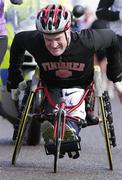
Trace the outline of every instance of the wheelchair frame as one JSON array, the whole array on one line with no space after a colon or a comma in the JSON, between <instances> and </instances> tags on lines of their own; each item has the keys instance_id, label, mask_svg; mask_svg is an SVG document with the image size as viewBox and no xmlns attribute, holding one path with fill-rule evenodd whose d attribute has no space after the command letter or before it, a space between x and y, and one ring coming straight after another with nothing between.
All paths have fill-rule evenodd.
<instances>
[{"instance_id":1,"label":"wheelchair frame","mask_svg":"<svg viewBox=\"0 0 122 180\"><path fill-rule=\"evenodd\" d=\"M31 112L31 108L33 105L33 101L35 96L38 91L43 91L48 100L51 105L56 111L57 112L52 114L54 118L54 135L55 143L53 144L45 144L45 150L47 155L53 154L54 156L54 173L58 172L57 171L58 163L59 156L63 151L65 148L65 152L69 152L69 148L68 147L72 148L71 151L80 150L80 142L77 140L73 142L63 143L63 140L65 131L65 127L66 119L69 118L73 120L74 121L78 121L78 119L74 117L67 115L71 112L81 105L81 104L86 97L89 91L93 92L94 90L94 82L92 82L88 89L86 89L82 97L77 105L73 106L66 106L64 99L63 99L59 102L58 106L53 102L49 94L48 90L46 86L40 86L36 87L36 89L31 91L30 93L24 109L22 113L21 119L19 127L18 134L16 140L13 154L12 159L12 164L15 165L18 156L27 130L30 122L29 121L29 117ZM107 112L108 108L106 108L106 104L104 95L102 94L103 95L99 97L98 96L100 105L102 116L103 128L104 132L104 136L106 148L110 170L113 170L113 165L112 154L111 145L115 146L115 140L114 138L114 143L112 143L111 134L109 126L110 123L108 123L107 118L110 113ZM65 108L69 109L68 110L66 114ZM110 102L108 98L109 104L111 103ZM110 106L109 107L109 111L110 111ZM115 137L115 134L112 136ZM33 115L34 114L30 115L33 116ZM111 124L112 126L112 121ZM73 144L74 146L71 145Z\"/></svg>"}]
</instances>

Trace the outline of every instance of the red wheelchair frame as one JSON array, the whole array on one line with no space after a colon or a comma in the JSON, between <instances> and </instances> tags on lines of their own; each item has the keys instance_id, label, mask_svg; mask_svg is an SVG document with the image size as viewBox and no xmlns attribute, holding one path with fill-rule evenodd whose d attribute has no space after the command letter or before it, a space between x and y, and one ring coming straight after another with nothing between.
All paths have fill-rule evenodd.
<instances>
[{"instance_id":1,"label":"red wheelchair frame","mask_svg":"<svg viewBox=\"0 0 122 180\"><path fill-rule=\"evenodd\" d=\"M54 135L55 143L53 144L45 145L46 154L49 155L49 154L53 154L54 156L54 171L56 174L57 170L57 163L60 155L60 151L63 151L63 147L67 153L69 150L68 146L71 145L71 146L72 151L77 150L75 149L80 150L80 143L79 141L69 142L67 147L67 142L63 142L65 131L65 126L67 119L69 119L74 121L78 121L80 120L76 117L73 117L68 114L70 113L80 106L85 99L89 91L90 92L94 92L94 82L92 82L89 87L85 90L83 95L78 104L77 104L73 106L66 106L65 101L63 98L58 104L58 106L54 103L49 94L48 90L46 86L38 86L35 90L31 91L26 104L23 112L22 115L18 133L16 140L14 151L12 159L12 164L15 164L16 162L17 157L19 154L22 144L26 131L27 127L29 123L29 114L31 113L31 109L33 102L35 96L38 91L43 91L49 102L49 103L59 114L57 113L52 113L52 115L54 118ZM100 102L102 114L103 122L103 127L105 136L106 148L109 162L109 166L112 171L113 168L112 156L111 149L111 145L110 143L108 130L106 120L106 115L103 102L103 98L101 96L100 98ZM32 114L33 117L36 114ZM40 115L40 120L41 118L41 113ZM65 109L68 109L66 112ZM72 144L74 145L73 147ZM59 120L60 118L60 122Z\"/></svg>"},{"instance_id":2,"label":"red wheelchair frame","mask_svg":"<svg viewBox=\"0 0 122 180\"><path fill-rule=\"evenodd\" d=\"M83 102L87 95L89 91L93 92L94 91L93 88L94 83L92 82L89 87L90 88L87 88L84 92L84 93L82 97L76 105L72 106L67 106L65 102L65 99L61 98L61 99L58 104L58 107L51 98L49 94L48 89L46 86L37 87L37 88L34 93L35 93L40 90L43 90L46 97L47 97L49 104L53 107L51 108L55 109L59 108L63 110L68 109L65 114L65 120L68 119L78 122L80 121L79 118L71 116L69 114L78 108ZM65 130L65 122L63 125L62 135L62 139L63 141ZM56 131L56 126L58 125L54 124L54 137L55 139Z\"/></svg>"}]
</instances>

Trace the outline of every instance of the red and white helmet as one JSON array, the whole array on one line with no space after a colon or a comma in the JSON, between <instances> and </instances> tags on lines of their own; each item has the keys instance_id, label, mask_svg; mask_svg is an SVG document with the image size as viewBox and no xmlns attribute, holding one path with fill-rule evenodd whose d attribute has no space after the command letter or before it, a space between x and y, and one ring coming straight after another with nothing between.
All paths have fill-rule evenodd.
<instances>
[{"instance_id":1,"label":"red and white helmet","mask_svg":"<svg viewBox=\"0 0 122 180\"><path fill-rule=\"evenodd\" d=\"M41 9L37 16L36 22L36 26L37 30L41 31L43 33L52 34L60 32L64 32L64 31L68 30L71 25L71 15L70 11L61 5L57 5L54 4L50 5L49 5L44 8Z\"/></svg>"}]
</instances>

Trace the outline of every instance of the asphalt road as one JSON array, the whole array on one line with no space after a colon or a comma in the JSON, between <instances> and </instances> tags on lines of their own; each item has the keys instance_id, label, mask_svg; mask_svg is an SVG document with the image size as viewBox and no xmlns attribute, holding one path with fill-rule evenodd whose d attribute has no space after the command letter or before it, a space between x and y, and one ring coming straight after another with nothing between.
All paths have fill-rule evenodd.
<instances>
[{"instance_id":1,"label":"asphalt road","mask_svg":"<svg viewBox=\"0 0 122 180\"><path fill-rule=\"evenodd\" d=\"M113 161L114 169L113 171L109 170L108 160L107 157L104 140L99 126L95 126L89 127L82 129L81 136L81 143L82 149L80 153L80 157L76 160L70 159L67 156L60 160L59 161L59 167L57 175L53 173L53 156L47 156L44 150L43 143L37 146L23 146L21 150L15 167L11 165L11 160L14 147L11 139L13 131L12 125L5 119L0 118L0 180L49 180L47 179L54 180L112 180L122 180L122 121L122 106L116 97L112 102L112 106L114 119L114 123L117 141L117 146L114 148L112 148Z\"/></svg>"}]
</instances>

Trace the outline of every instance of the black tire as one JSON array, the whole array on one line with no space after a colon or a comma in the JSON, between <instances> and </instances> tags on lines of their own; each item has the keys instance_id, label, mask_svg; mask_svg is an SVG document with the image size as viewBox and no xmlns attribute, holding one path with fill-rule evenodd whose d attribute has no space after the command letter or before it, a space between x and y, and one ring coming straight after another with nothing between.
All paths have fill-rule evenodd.
<instances>
[{"instance_id":1,"label":"black tire","mask_svg":"<svg viewBox=\"0 0 122 180\"><path fill-rule=\"evenodd\" d=\"M100 97L100 103L101 109L103 126L104 136L106 149L108 158L109 166L110 170L113 170L113 164L112 153L110 141L109 136L109 132L106 119L106 110L105 110L103 97L104 96Z\"/></svg>"},{"instance_id":2,"label":"black tire","mask_svg":"<svg viewBox=\"0 0 122 180\"><path fill-rule=\"evenodd\" d=\"M20 152L22 144L23 144L23 141L25 136L28 123L25 119L22 124L18 133L15 145L14 152L12 158L12 165L16 165L15 164Z\"/></svg>"},{"instance_id":3,"label":"black tire","mask_svg":"<svg viewBox=\"0 0 122 180\"><path fill-rule=\"evenodd\" d=\"M106 114L106 118L109 135L109 138L111 146L115 147L116 145L116 137L114 127L113 121L113 117L112 108L109 95L108 92L109 91L104 91L103 96L104 106Z\"/></svg>"},{"instance_id":4,"label":"black tire","mask_svg":"<svg viewBox=\"0 0 122 180\"><path fill-rule=\"evenodd\" d=\"M29 120L28 117L27 117L31 107L31 105L33 98L34 94L32 93L30 93L29 97L26 104L25 108L22 115L20 123L18 132L15 144L15 146L12 158L12 164L15 165L16 161L20 151L24 138L26 134L26 130L27 130L29 125L30 125L31 122L27 120Z\"/></svg>"}]
</instances>

